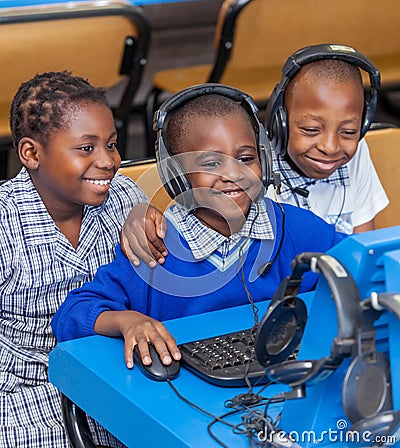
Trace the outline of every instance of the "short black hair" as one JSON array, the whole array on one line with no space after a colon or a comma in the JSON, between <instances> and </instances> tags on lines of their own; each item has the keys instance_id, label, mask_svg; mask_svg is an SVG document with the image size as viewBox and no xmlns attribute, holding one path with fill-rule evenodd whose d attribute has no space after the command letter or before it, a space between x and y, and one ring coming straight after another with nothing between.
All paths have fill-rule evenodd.
<instances>
[{"instance_id":1,"label":"short black hair","mask_svg":"<svg viewBox=\"0 0 400 448\"><path fill-rule=\"evenodd\" d=\"M68 119L72 110L83 103L97 103L109 107L104 89L94 87L86 80L67 71L57 72L48 72L38 74L20 86L12 102L10 110L10 126L14 147L17 148L20 140L24 137L30 137L45 145L51 134L68 126Z\"/></svg>"},{"instance_id":2,"label":"short black hair","mask_svg":"<svg viewBox=\"0 0 400 448\"><path fill-rule=\"evenodd\" d=\"M321 59L302 66L293 78L288 84L285 90L285 101L291 96L297 80L302 79L306 80L311 86L321 82L334 84L352 81L359 84L361 89L363 88L362 78L360 70L357 66L345 61L337 59Z\"/></svg>"},{"instance_id":3,"label":"short black hair","mask_svg":"<svg viewBox=\"0 0 400 448\"><path fill-rule=\"evenodd\" d=\"M194 117L212 118L219 117L228 117L236 115L241 115L248 120L254 130L257 138L257 131L249 114L240 103L232 98L219 94L212 93L198 96L190 100L168 114L165 125L164 135L163 136L165 145L170 155L174 155L179 154L182 138L189 135L191 131L192 121Z\"/></svg>"}]
</instances>

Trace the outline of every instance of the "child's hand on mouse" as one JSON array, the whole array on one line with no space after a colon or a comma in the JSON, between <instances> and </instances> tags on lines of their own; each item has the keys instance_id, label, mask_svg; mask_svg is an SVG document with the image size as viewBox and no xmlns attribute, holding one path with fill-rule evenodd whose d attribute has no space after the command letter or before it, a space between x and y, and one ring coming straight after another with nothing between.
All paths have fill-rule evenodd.
<instances>
[{"instance_id":1,"label":"child's hand on mouse","mask_svg":"<svg viewBox=\"0 0 400 448\"><path fill-rule=\"evenodd\" d=\"M173 359L178 361L182 358L180 352L173 337L162 323L157 320L135 311L129 310L124 311L105 311L99 315L95 324L95 328L96 333L110 336L123 336L125 341L124 348L124 353L127 367L132 368L134 364L133 357L133 349L137 344L142 358L143 364L148 365L152 362L148 346L149 341L153 344L159 354L163 364L168 365L172 363L171 354Z\"/></svg>"}]
</instances>

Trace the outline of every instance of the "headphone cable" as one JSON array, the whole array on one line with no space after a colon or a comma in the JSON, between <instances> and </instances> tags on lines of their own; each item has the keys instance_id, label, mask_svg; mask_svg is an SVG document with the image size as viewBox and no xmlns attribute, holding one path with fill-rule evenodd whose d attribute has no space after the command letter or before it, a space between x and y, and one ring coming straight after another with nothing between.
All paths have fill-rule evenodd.
<instances>
[{"instance_id":1,"label":"headphone cable","mask_svg":"<svg viewBox=\"0 0 400 448\"><path fill-rule=\"evenodd\" d=\"M336 230L336 224L337 226L340 217L343 211L345 203L346 197L346 185L343 185L343 197L341 207L338 214L336 219L334 223L335 228Z\"/></svg>"},{"instance_id":2,"label":"headphone cable","mask_svg":"<svg viewBox=\"0 0 400 448\"><path fill-rule=\"evenodd\" d=\"M276 197L276 203L280 209L281 213L282 213L281 224L281 237L280 239L278 248L272 260L269 261L258 268L258 274L262 277L266 274L268 273L272 266L276 261L279 255L282 248L283 243L285 234L285 212L283 207L280 203Z\"/></svg>"}]
</instances>

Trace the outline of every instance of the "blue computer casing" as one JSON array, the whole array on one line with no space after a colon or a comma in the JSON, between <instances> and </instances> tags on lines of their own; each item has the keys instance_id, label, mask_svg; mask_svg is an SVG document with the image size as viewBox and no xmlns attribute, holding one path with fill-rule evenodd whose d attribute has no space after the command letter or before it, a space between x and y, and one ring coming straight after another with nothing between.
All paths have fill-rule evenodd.
<instances>
[{"instance_id":1,"label":"blue computer casing","mask_svg":"<svg viewBox=\"0 0 400 448\"><path fill-rule=\"evenodd\" d=\"M320 446L355 447L373 446L366 440L358 440L347 432L352 426L345 414L342 403L342 388L345 375L350 363L350 359L345 359L338 369L328 379L313 386L306 386L306 398L287 400L284 405L279 427L291 436L302 447ZM348 268L359 288L361 299L369 297L372 292L387 292L400 293L400 226L376 230L348 237L328 252ZM321 276L316 289L309 310L309 315L297 359L319 359L330 354L331 342L338 332L338 324L335 305L326 281ZM400 320L388 311L383 313L376 323L376 350L385 353L390 362L393 404L393 409L400 409ZM400 446L400 434L397 443L389 446Z\"/></svg>"}]
</instances>

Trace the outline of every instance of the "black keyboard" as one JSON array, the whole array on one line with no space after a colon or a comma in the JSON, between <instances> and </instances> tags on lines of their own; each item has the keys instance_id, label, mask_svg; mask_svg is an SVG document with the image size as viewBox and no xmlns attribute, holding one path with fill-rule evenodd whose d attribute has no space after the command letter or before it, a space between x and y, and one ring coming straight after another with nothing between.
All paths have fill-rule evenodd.
<instances>
[{"instance_id":1,"label":"black keyboard","mask_svg":"<svg viewBox=\"0 0 400 448\"><path fill-rule=\"evenodd\" d=\"M246 386L245 376L247 371L247 378L252 385L260 384L265 384L269 382L265 374L265 369L257 361L254 354L254 349L253 338L251 329L226 334L182 344L179 347L182 355L181 364L192 372L206 380L214 384L225 387L231 387Z\"/></svg>"}]
</instances>

